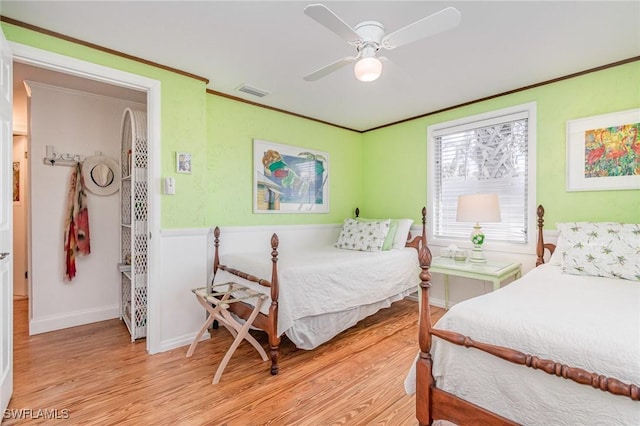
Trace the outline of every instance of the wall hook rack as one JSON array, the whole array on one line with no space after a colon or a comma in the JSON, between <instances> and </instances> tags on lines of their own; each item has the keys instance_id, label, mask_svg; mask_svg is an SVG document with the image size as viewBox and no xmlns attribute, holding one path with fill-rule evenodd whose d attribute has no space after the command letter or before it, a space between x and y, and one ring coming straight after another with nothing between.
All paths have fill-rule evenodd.
<instances>
[{"instance_id":1,"label":"wall hook rack","mask_svg":"<svg viewBox=\"0 0 640 426\"><path fill-rule=\"evenodd\" d=\"M43 160L44 165L57 166L74 166L78 163L84 161L85 157L77 154L61 153L63 154L56 153L53 145L46 145L46 155Z\"/></svg>"}]
</instances>

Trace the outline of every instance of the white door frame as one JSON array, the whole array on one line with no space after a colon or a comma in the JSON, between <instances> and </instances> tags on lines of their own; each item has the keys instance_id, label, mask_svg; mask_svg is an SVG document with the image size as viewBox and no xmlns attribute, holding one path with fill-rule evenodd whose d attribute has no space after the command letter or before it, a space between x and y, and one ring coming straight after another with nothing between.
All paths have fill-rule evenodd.
<instances>
[{"instance_id":1,"label":"white door frame","mask_svg":"<svg viewBox=\"0 0 640 426\"><path fill-rule=\"evenodd\" d=\"M149 209L148 224L151 235L149 243L148 271L147 310L148 317L147 326L146 349L151 354L161 351L161 317L160 306L161 298L159 282L160 254L160 163L161 141L161 83L157 80L99 65L13 42L9 42L15 61L38 67L56 71L127 88L147 92L147 115L149 154L149 192ZM31 260L29 252L29 267L31 270Z\"/></svg>"},{"instance_id":2,"label":"white door frame","mask_svg":"<svg viewBox=\"0 0 640 426\"><path fill-rule=\"evenodd\" d=\"M0 409L3 413L8 406L13 390L13 257L11 253L13 249L13 226L12 177L13 139L11 134L12 122L12 63L11 52L3 33L0 28L0 162L0 225L0 278Z\"/></svg>"}]
</instances>

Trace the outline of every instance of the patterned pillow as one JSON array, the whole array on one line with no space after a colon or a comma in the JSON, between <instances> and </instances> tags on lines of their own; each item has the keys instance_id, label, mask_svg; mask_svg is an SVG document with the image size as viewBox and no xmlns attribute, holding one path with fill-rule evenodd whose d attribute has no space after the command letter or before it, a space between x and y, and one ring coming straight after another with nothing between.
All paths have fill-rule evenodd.
<instances>
[{"instance_id":1,"label":"patterned pillow","mask_svg":"<svg viewBox=\"0 0 640 426\"><path fill-rule=\"evenodd\" d=\"M563 247L557 246L560 250L562 271L570 274L600 276L640 281L640 224L624 224L608 222L577 222L557 224L558 229L564 241Z\"/></svg>"},{"instance_id":2,"label":"patterned pillow","mask_svg":"<svg viewBox=\"0 0 640 426\"><path fill-rule=\"evenodd\" d=\"M388 231L383 244L382 249L383 251L387 251L391 249L398 226L399 221L395 219L389 219L390 223L389 231ZM385 220L380 219L376 219L356 218L356 221L361 222L379 222Z\"/></svg>"},{"instance_id":3,"label":"patterned pillow","mask_svg":"<svg viewBox=\"0 0 640 426\"><path fill-rule=\"evenodd\" d=\"M344 222L340 235L335 247L343 249L366 251L379 251L382 249L385 239L390 227L390 220L370 222L360 222L350 218L346 218Z\"/></svg>"}]
</instances>

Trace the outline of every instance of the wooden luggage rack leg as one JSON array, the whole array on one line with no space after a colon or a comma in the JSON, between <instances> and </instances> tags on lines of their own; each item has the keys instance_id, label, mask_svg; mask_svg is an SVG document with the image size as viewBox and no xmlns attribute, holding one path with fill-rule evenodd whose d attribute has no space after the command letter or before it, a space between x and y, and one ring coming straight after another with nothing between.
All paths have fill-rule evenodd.
<instances>
[{"instance_id":1,"label":"wooden luggage rack leg","mask_svg":"<svg viewBox=\"0 0 640 426\"><path fill-rule=\"evenodd\" d=\"M191 357L204 332L210 327L215 319L225 326L234 337L234 341L227 351L214 376L212 383L216 385L220 381L222 374L232 355L243 340L247 340L258 352L264 362L268 360L266 353L260 344L248 332L263 303L267 299L266 295L254 291L246 287L233 283L225 283L191 290L199 302L209 314L205 322L195 337L187 352L187 357ZM248 319L242 324L235 319L228 311L229 304L253 298L253 309ZM247 295L243 297L231 297L232 293L240 291ZM213 287L223 287L228 287L223 291L217 292L213 291Z\"/></svg>"}]
</instances>

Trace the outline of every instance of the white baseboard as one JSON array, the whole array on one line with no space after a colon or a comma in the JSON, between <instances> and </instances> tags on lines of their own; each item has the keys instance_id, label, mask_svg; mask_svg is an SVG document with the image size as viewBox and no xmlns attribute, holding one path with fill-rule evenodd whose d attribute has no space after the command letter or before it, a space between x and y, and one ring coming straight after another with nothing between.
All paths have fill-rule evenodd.
<instances>
[{"instance_id":1,"label":"white baseboard","mask_svg":"<svg viewBox=\"0 0 640 426\"><path fill-rule=\"evenodd\" d=\"M430 297L429 299L429 303L432 307L433 306L441 308L445 308L445 301L442 299L434 298ZM450 303L452 306L451 302Z\"/></svg>"},{"instance_id":2,"label":"white baseboard","mask_svg":"<svg viewBox=\"0 0 640 426\"><path fill-rule=\"evenodd\" d=\"M120 306L116 304L92 309L88 310L71 312L59 315L55 315L47 317L31 319L29 325L29 334L33 335L61 329L102 321L110 319L119 318L120 314Z\"/></svg>"},{"instance_id":3,"label":"white baseboard","mask_svg":"<svg viewBox=\"0 0 640 426\"><path fill-rule=\"evenodd\" d=\"M191 345L195 337L196 333L192 333L187 335L181 336L174 338L161 341L161 347L159 352L163 352L186 346ZM200 340L200 342L207 340L211 337L209 333L205 332ZM186 355L186 348L185 353Z\"/></svg>"},{"instance_id":4,"label":"white baseboard","mask_svg":"<svg viewBox=\"0 0 640 426\"><path fill-rule=\"evenodd\" d=\"M445 307L445 303L444 300L430 297L429 300L429 304L432 306L443 308ZM405 298L414 301L418 302L418 292L414 292Z\"/></svg>"},{"instance_id":5,"label":"white baseboard","mask_svg":"<svg viewBox=\"0 0 640 426\"><path fill-rule=\"evenodd\" d=\"M412 293L405 297L405 299L406 299L418 302L419 298L417 290L416 292Z\"/></svg>"}]
</instances>

